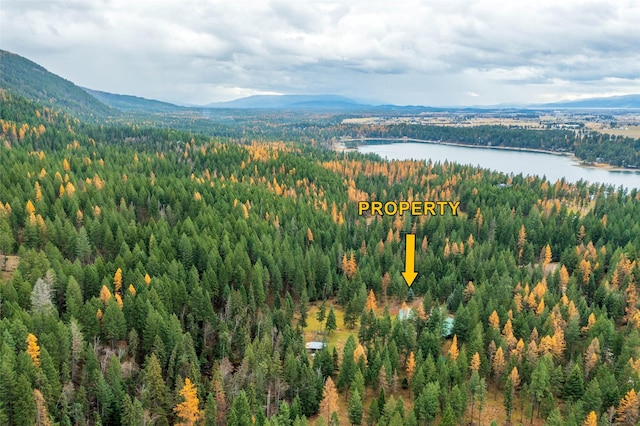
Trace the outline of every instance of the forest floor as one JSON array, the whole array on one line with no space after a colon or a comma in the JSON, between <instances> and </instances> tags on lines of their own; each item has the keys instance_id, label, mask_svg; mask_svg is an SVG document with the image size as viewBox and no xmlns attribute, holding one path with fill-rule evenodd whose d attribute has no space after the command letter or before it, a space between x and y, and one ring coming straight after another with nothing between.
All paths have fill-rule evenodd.
<instances>
[{"instance_id":1,"label":"forest floor","mask_svg":"<svg viewBox=\"0 0 640 426\"><path fill-rule=\"evenodd\" d=\"M0 277L3 280L8 280L13 276L13 272L17 269L19 262L20 258L17 256L6 256L6 268L5 265L5 256L0 256Z\"/></svg>"}]
</instances>

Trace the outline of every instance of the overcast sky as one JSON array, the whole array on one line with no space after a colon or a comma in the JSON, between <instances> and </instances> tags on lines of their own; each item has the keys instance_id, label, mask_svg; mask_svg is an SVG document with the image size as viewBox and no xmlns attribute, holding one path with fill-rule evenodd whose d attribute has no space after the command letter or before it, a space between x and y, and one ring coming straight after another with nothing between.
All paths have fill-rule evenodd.
<instances>
[{"instance_id":1,"label":"overcast sky","mask_svg":"<svg viewBox=\"0 0 640 426\"><path fill-rule=\"evenodd\" d=\"M183 1L153 0L12 0L0 0L0 47L26 57L83 87L175 102L197 104L228 100L255 94L339 94L358 99L399 104L442 105L469 105L543 102L586 97L640 93L640 0L579 1L575 0L422 0L327 0Z\"/></svg>"}]
</instances>

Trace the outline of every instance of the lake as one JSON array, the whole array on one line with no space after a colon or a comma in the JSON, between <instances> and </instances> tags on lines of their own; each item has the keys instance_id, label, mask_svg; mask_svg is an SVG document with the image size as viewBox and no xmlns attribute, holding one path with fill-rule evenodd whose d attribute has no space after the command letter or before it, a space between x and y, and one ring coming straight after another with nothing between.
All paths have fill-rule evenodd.
<instances>
[{"instance_id":1,"label":"lake","mask_svg":"<svg viewBox=\"0 0 640 426\"><path fill-rule=\"evenodd\" d=\"M598 168L590 168L581 166L574 158L568 156L534 152L469 147L431 143L390 143L388 144L362 145L357 148L360 153L375 153L387 159L404 160L412 159L439 162L447 161L462 164L467 164L506 173L544 176L552 183L564 177L567 182L576 182L581 179L592 183L596 182L629 188L640 188L640 171L615 171Z\"/></svg>"}]
</instances>

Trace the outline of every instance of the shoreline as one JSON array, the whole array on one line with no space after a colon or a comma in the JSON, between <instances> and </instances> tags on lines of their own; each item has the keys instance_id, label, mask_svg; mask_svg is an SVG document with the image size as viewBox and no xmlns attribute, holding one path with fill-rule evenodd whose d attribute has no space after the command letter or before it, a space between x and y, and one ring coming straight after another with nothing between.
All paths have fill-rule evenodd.
<instances>
[{"instance_id":1,"label":"shoreline","mask_svg":"<svg viewBox=\"0 0 640 426\"><path fill-rule=\"evenodd\" d=\"M530 152L534 153L547 154L569 157L577 166L587 169L599 169L614 172L626 172L639 173L640 169L633 169L620 167L605 163L595 163L589 164L575 156L574 153L567 151L552 151L535 148L525 148L519 147L497 146L473 145L456 142L450 142L427 140L408 138L360 138L356 139L343 139L333 146L334 151L347 152L357 151L357 148L348 148L344 146L344 142L388 141L391 142L385 144L405 143L418 143L443 145L482 149L491 149L511 151ZM380 145L384 144L373 144L363 143L362 146Z\"/></svg>"}]
</instances>

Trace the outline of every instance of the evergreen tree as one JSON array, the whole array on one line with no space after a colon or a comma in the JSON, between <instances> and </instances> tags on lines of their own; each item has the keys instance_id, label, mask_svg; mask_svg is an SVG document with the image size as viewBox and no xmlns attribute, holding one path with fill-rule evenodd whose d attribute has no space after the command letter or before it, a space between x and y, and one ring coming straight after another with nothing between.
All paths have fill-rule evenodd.
<instances>
[{"instance_id":1,"label":"evergreen tree","mask_svg":"<svg viewBox=\"0 0 640 426\"><path fill-rule=\"evenodd\" d=\"M332 307L331 307L328 314L326 323L325 327L328 334L330 334L337 329L337 326L336 317Z\"/></svg>"},{"instance_id":2,"label":"evergreen tree","mask_svg":"<svg viewBox=\"0 0 640 426\"><path fill-rule=\"evenodd\" d=\"M363 413L363 402L359 392L356 388L351 394L349 399L348 410L348 414L349 420L352 425L359 425L362 423Z\"/></svg>"}]
</instances>

